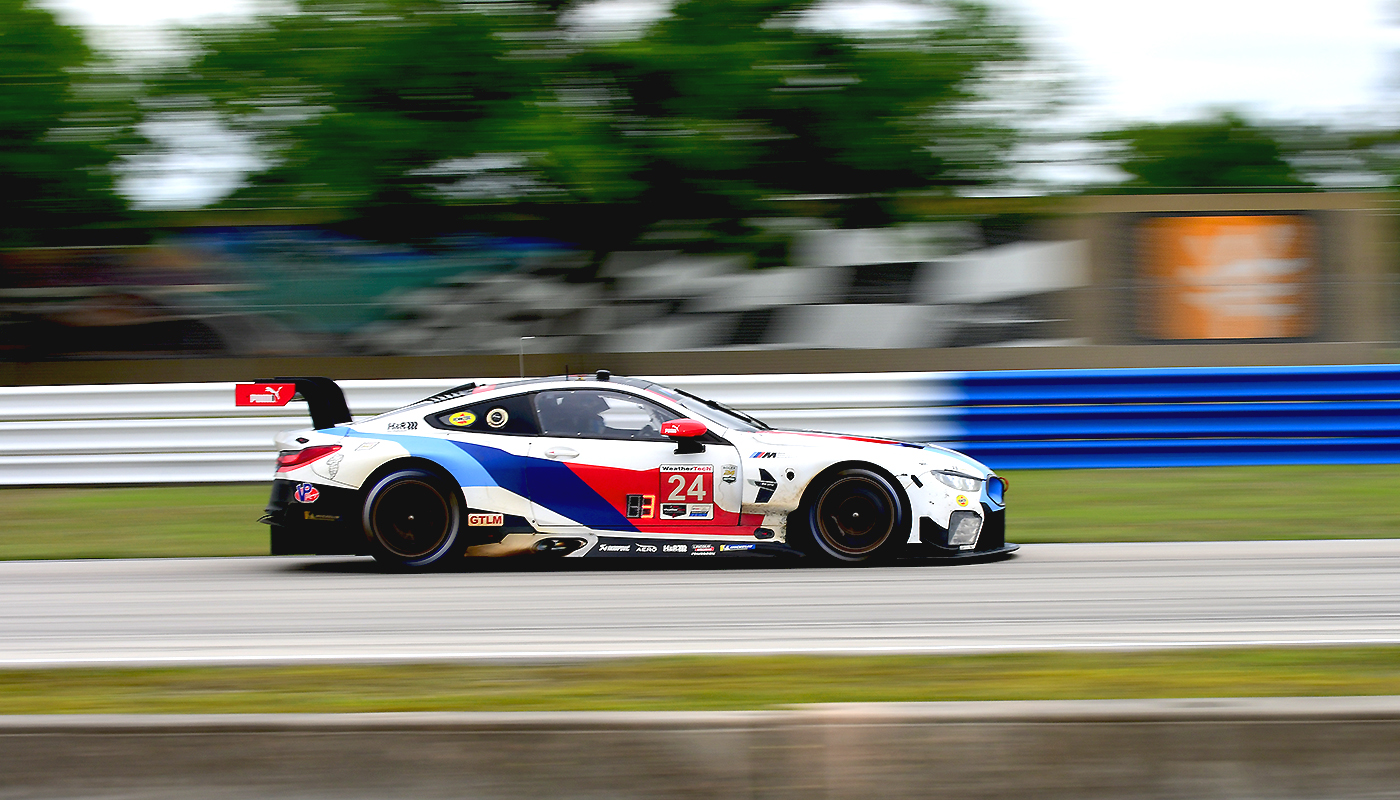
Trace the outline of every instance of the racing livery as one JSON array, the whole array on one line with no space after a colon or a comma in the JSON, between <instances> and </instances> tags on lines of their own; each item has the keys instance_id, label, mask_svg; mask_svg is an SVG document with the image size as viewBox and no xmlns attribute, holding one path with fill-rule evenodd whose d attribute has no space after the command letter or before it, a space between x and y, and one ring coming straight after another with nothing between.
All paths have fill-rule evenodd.
<instances>
[{"instance_id":1,"label":"racing livery","mask_svg":"<svg viewBox=\"0 0 1400 800\"><path fill-rule=\"evenodd\" d=\"M314 428L278 434L279 454L267 514L273 554L366 554L402 568L428 568L467 556L698 557L801 555L835 563L873 563L909 553L961 557L1009 553L1018 546L1004 542L1006 480L971 458L947 448L856 436L773 429L747 414L678 390L601 371L592 376L530 379L490 385L466 384L379 416L353 422L339 387L326 378L297 378L237 386L238 405L283 405L295 395L309 404Z\"/></svg>"}]
</instances>

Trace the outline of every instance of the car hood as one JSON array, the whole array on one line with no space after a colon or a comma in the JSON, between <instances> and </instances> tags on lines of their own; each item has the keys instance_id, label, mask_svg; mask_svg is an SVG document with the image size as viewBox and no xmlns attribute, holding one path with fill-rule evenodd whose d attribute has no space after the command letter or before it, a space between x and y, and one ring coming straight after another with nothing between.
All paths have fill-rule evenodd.
<instances>
[{"instance_id":1,"label":"car hood","mask_svg":"<svg viewBox=\"0 0 1400 800\"><path fill-rule=\"evenodd\" d=\"M754 444L790 452L799 448L821 448L826 451L840 451L840 458L859 458L902 471L917 473L927 471L949 469L982 477L992 474L992 470L980 462L959 452L941 446L912 443L882 438L820 432L767 430L751 434Z\"/></svg>"}]
</instances>

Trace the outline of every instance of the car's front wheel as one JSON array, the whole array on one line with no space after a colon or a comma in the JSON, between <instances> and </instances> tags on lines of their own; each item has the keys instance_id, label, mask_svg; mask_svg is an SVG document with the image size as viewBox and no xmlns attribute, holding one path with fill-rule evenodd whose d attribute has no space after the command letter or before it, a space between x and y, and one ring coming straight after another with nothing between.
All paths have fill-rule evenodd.
<instances>
[{"instance_id":1,"label":"car's front wheel","mask_svg":"<svg viewBox=\"0 0 1400 800\"><path fill-rule=\"evenodd\" d=\"M377 479L366 494L362 521L375 558L383 563L404 568L424 568L441 563L458 550L461 522L461 508L457 492L441 477L425 469L409 468L394 471Z\"/></svg>"},{"instance_id":2,"label":"car's front wheel","mask_svg":"<svg viewBox=\"0 0 1400 800\"><path fill-rule=\"evenodd\" d=\"M853 467L840 470L822 479L811 488L797 514L800 529L798 546L809 554L823 560L847 563L870 563L890 558L907 539L910 523L903 494L885 475L871 469Z\"/></svg>"}]
</instances>

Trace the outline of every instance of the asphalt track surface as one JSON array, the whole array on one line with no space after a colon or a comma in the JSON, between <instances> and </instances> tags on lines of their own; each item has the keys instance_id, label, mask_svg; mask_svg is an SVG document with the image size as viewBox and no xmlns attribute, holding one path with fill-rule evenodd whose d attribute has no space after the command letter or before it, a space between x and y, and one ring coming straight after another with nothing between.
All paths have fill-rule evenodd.
<instances>
[{"instance_id":1,"label":"asphalt track surface","mask_svg":"<svg viewBox=\"0 0 1400 800\"><path fill-rule=\"evenodd\" d=\"M583 561L553 568L499 565L440 574L398 574L381 571L369 559L259 558L0 562L0 666L529 660L707 653L914 653L1400 643L1400 539L1293 542L1031 545L1010 558L987 563L907 563L875 569L834 569L690 559L641 569L615 562Z\"/></svg>"}]
</instances>

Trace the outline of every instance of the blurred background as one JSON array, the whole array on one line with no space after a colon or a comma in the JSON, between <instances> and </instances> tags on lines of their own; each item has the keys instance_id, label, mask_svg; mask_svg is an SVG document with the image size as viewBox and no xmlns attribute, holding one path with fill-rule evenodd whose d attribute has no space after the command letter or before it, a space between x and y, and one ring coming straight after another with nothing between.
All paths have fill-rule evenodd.
<instances>
[{"instance_id":1,"label":"blurred background","mask_svg":"<svg viewBox=\"0 0 1400 800\"><path fill-rule=\"evenodd\" d=\"M1199 344L1365 345L1328 359L1373 358L1395 343L1395 188L1400 166L1396 9L1382 0L1306 4L1232 0L1149 7L1095 0L951 2L884 0L577 0L573 2L250 0L0 0L0 360L14 364L157 359L671 353L779 351L912 351L934 369L941 353L965 348ZM1233 361L1279 360L1235 348Z\"/></svg>"}]
</instances>

